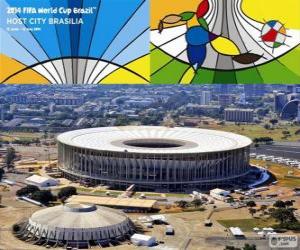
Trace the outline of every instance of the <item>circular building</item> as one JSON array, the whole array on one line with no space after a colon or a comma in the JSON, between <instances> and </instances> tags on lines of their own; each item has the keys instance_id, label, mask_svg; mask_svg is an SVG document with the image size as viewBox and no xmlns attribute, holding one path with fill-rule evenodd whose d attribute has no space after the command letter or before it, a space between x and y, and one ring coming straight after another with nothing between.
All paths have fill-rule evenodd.
<instances>
[{"instance_id":1,"label":"circular building","mask_svg":"<svg viewBox=\"0 0 300 250\"><path fill-rule=\"evenodd\" d=\"M81 246L81 248L90 244L96 245L114 240L121 240L127 236L131 235L132 229L132 223L126 214L117 210L105 207L90 205L77 204L68 203L68 204L52 207L37 211L31 216L26 224L22 228L21 232L17 233L26 241L30 240L41 243L46 242L49 244Z\"/></svg>"},{"instance_id":2,"label":"circular building","mask_svg":"<svg viewBox=\"0 0 300 250\"><path fill-rule=\"evenodd\" d=\"M300 100L296 99L294 99L285 104L282 110L281 114L281 118L287 120L292 120L296 118L298 114L298 109L300 102Z\"/></svg>"},{"instance_id":3,"label":"circular building","mask_svg":"<svg viewBox=\"0 0 300 250\"><path fill-rule=\"evenodd\" d=\"M147 126L126 126L122 127L108 127L77 130L64 133L58 136L58 165L67 178L78 179L85 181L105 184L115 188L124 188L133 183L138 190L173 191L188 190L192 188L208 188L230 184L247 174L250 169L249 162L249 152L252 141L246 137L231 133L213 130L190 128L174 128Z\"/></svg>"}]
</instances>

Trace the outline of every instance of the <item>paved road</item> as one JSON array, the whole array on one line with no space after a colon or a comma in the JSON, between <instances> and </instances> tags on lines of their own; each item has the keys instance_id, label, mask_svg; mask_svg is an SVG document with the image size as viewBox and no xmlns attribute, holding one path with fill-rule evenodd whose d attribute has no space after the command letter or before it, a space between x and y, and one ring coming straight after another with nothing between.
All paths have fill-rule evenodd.
<instances>
[{"instance_id":1,"label":"paved road","mask_svg":"<svg viewBox=\"0 0 300 250\"><path fill-rule=\"evenodd\" d=\"M299 146L296 144L286 145L282 145L277 144L273 145L261 145L257 148L256 149L254 148L251 149L251 152L259 154L272 155L278 157L282 157L287 158L300 160L300 144Z\"/></svg>"}]
</instances>

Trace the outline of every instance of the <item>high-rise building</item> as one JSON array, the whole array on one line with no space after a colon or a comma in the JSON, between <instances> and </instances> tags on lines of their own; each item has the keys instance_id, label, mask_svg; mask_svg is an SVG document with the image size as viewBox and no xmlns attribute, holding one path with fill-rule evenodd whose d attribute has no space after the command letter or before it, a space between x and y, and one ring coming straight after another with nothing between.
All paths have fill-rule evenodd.
<instances>
[{"instance_id":1,"label":"high-rise building","mask_svg":"<svg viewBox=\"0 0 300 250\"><path fill-rule=\"evenodd\" d=\"M4 122L5 120L5 112L4 105L0 105L0 109L1 121Z\"/></svg>"},{"instance_id":2,"label":"high-rise building","mask_svg":"<svg viewBox=\"0 0 300 250\"><path fill-rule=\"evenodd\" d=\"M254 115L254 111L251 109L237 109L233 108L235 109L225 109L225 113L224 115L225 121L240 122L253 122Z\"/></svg>"},{"instance_id":3,"label":"high-rise building","mask_svg":"<svg viewBox=\"0 0 300 250\"><path fill-rule=\"evenodd\" d=\"M274 93L274 108L275 112L276 112L280 113L282 110L284 106L287 102L287 98L286 94L282 93Z\"/></svg>"},{"instance_id":4,"label":"high-rise building","mask_svg":"<svg viewBox=\"0 0 300 250\"><path fill-rule=\"evenodd\" d=\"M297 121L300 122L300 102L298 105L298 110Z\"/></svg>"},{"instance_id":5,"label":"high-rise building","mask_svg":"<svg viewBox=\"0 0 300 250\"><path fill-rule=\"evenodd\" d=\"M266 88L265 84L254 84L255 86L255 96L261 97L259 96L264 96L266 92Z\"/></svg>"},{"instance_id":6,"label":"high-rise building","mask_svg":"<svg viewBox=\"0 0 300 250\"><path fill-rule=\"evenodd\" d=\"M12 114L16 112L18 108L17 109L17 104L13 103L15 104L11 104L10 107L10 113L12 113Z\"/></svg>"},{"instance_id":7,"label":"high-rise building","mask_svg":"<svg viewBox=\"0 0 300 250\"><path fill-rule=\"evenodd\" d=\"M49 110L52 114L55 110L56 106L54 102L51 102L48 107L49 107Z\"/></svg>"},{"instance_id":8,"label":"high-rise building","mask_svg":"<svg viewBox=\"0 0 300 250\"><path fill-rule=\"evenodd\" d=\"M244 86L244 90L246 99L250 98L263 96L265 93L265 85L263 84L245 84Z\"/></svg>"},{"instance_id":9,"label":"high-rise building","mask_svg":"<svg viewBox=\"0 0 300 250\"><path fill-rule=\"evenodd\" d=\"M295 85L287 85L286 88L286 92L290 94L293 93L295 93Z\"/></svg>"},{"instance_id":10,"label":"high-rise building","mask_svg":"<svg viewBox=\"0 0 300 250\"><path fill-rule=\"evenodd\" d=\"M245 105L246 103L246 98L244 93L242 94L241 94L239 99L239 103Z\"/></svg>"},{"instance_id":11,"label":"high-rise building","mask_svg":"<svg viewBox=\"0 0 300 250\"><path fill-rule=\"evenodd\" d=\"M234 85L228 84L215 84L213 87L213 89L214 93L219 94L226 94L230 93L233 87L232 86ZM233 86L236 87L236 85Z\"/></svg>"},{"instance_id":12,"label":"high-rise building","mask_svg":"<svg viewBox=\"0 0 300 250\"><path fill-rule=\"evenodd\" d=\"M226 94L220 94L218 97L219 105L224 107L225 105L225 107L230 105L234 103L235 101L235 97L234 95Z\"/></svg>"},{"instance_id":13,"label":"high-rise building","mask_svg":"<svg viewBox=\"0 0 300 250\"><path fill-rule=\"evenodd\" d=\"M209 91L202 91L201 93L200 104L203 105L209 105L211 101L211 92Z\"/></svg>"}]
</instances>

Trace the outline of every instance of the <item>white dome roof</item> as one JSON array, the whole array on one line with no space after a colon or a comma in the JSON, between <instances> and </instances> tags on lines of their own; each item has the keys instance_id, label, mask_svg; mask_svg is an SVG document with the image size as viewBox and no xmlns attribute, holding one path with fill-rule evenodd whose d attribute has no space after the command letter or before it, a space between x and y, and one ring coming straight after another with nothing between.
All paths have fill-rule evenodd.
<instances>
[{"instance_id":1,"label":"white dome roof","mask_svg":"<svg viewBox=\"0 0 300 250\"><path fill-rule=\"evenodd\" d=\"M232 133L214 130L191 128L181 128L179 127L171 128L155 126L126 126L122 127L111 127L84 129L67 132L62 134L57 137L58 141L64 144L76 147L96 150L101 151L127 152L138 153L158 153L163 154L186 153L196 153L215 152L231 150L245 147L251 145L252 141L247 137Z\"/></svg>"},{"instance_id":2,"label":"white dome roof","mask_svg":"<svg viewBox=\"0 0 300 250\"><path fill-rule=\"evenodd\" d=\"M131 228L131 223L126 214L117 210L105 207L90 205L77 204L73 203L68 203L68 204L47 208L36 212L29 218L28 229L30 232L43 237L55 240L95 240L108 239L112 237L116 237L121 236L129 232Z\"/></svg>"}]
</instances>

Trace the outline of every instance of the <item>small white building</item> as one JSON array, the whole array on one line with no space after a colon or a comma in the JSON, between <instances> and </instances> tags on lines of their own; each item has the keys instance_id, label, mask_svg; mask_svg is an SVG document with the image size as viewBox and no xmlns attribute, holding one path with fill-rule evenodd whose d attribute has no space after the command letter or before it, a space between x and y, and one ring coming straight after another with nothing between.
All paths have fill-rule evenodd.
<instances>
[{"instance_id":1,"label":"small white building","mask_svg":"<svg viewBox=\"0 0 300 250\"><path fill-rule=\"evenodd\" d=\"M175 234L175 230L174 229L171 225L167 225L165 230L165 234L168 235L174 235Z\"/></svg>"},{"instance_id":2,"label":"small white building","mask_svg":"<svg viewBox=\"0 0 300 250\"><path fill-rule=\"evenodd\" d=\"M230 227L229 229L232 235L237 238L244 238L245 236L241 229L238 227Z\"/></svg>"},{"instance_id":3,"label":"small white building","mask_svg":"<svg viewBox=\"0 0 300 250\"><path fill-rule=\"evenodd\" d=\"M227 199L227 198L230 194L230 192L222 189L216 188L211 190L210 191L210 196L214 198L215 199L223 201Z\"/></svg>"},{"instance_id":4,"label":"small white building","mask_svg":"<svg viewBox=\"0 0 300 250\"><path fill-rule=\"evenodd\" d=\"M166 217L163 215L152 215L148 217L150 217L150 218L153 222L157 222L166 223L167 221Z\"/></svg>"},{"instance_id":5,"label":"small white building","mask_svg":"<svg viewBox=\"0 0 300 250\"><path fill-rule=\"evenodd\" d=\"M266 234L269 233L273 233L274 231L274 229L270 227L266 227L261 230Z\"/></svg>"},{"instance_id":6,"label":"small white building","mask_svg":"<svg viewBox=\"0 0 300 250\"><path fill-rule=\"evenodd\" d=\"M156 243L156 239L155 237L141 234L135 234L131 236L131 239L130 237L132 243L137 246L145 246L150 247L155 245Z\"/></svg>"},{"instance_id":7,"label":"small white building","mask_svg":"<svg viewBox=\"0 0 300 250\"><path fill-rule=\"evenodd\" d=\"M27 178L26 178L25 182L29 185L33 185L39 187L46 187L57 186L59 183L59 181L55 179L41 176L37 175L33 175Z\"/></svg>"}]
</instances>

